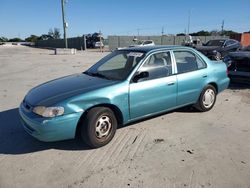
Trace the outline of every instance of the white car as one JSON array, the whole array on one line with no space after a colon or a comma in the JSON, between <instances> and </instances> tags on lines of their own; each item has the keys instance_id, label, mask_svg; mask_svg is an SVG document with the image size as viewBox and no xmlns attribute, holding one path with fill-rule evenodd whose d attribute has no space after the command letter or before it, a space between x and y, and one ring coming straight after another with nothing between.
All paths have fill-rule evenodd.
<instances>
[{"instance_id":1,"label":"white car","mask_svg":"<svg viewBox=\"0 0 250 188\"><path fill-rule=\"evenodd\" d=\"M97 48L104 47L104 44L101 42L95 42L95 43L94 47Z\"/></svg>"},{"instance_id":2,"label":"white car","mask_svg":"<svg viewBox=\"0 0 250 188\"><path fill-rule=\"evenodd\" d=\"M143 41L139 41L137 45L131 45L128 47L133 47L146 46L154 46L155 44L153 40L141 40Z\"/></svg>"}]
</instances>

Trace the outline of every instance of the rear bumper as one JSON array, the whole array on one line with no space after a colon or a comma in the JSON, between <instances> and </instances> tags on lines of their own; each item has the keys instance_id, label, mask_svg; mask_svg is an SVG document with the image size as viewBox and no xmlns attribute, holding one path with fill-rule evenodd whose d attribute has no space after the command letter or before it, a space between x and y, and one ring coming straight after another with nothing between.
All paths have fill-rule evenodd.
<instances>
[{"instance_id":1,"label":"rear bumper","mask_svg":"<svg viewBox=\"0 0 250 188\"><path fill-rule=\"evenodd\" d=\"M70 139L74 138L78 121L80 119L81 113L76 113L60 116L53 118L45 118L39 117L33 113L26 110L21 104L19 108L20 119L25 131L32 136L41 141L48 142Z\"/></svg>"}]
</instances>

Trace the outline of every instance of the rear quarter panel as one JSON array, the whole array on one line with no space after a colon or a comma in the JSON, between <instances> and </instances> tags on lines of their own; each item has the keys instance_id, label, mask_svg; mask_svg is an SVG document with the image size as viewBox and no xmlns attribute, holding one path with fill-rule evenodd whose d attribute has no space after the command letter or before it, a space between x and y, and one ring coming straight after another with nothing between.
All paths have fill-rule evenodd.
<instances>
[{"instance_id":1,"label":"rear quarter panel","mask_svg":"<svg viewBox=\"0 0 250 188\"><path fill-rule=\"evenodd\" d=\"M226 64L222 61L213 61L209 60L208 67L208 73L209 73L207 82L210 83L215 83L217 86L218 93L219 93L228 88L229 82L229 78L227 74L227 68Z\"/></svg>"}]
</instances>

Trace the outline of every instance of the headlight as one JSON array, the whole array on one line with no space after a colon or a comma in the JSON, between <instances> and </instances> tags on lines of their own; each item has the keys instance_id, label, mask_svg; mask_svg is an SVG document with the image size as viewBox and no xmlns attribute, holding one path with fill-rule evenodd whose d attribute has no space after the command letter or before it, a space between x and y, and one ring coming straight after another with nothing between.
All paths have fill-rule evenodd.
<instances>
[{"instance_id":1,"label":"headlight","mask_svg":"<svg viewBox=\"0 0 250 188\"><path fill-rule=\"evenodd\" d=\"M38 115L45 117L53 117L63 115L64 111L64 108L62 107L50 107L38 106L34 108L33 107L33 112Z\"/></svg>"}]
</instances>

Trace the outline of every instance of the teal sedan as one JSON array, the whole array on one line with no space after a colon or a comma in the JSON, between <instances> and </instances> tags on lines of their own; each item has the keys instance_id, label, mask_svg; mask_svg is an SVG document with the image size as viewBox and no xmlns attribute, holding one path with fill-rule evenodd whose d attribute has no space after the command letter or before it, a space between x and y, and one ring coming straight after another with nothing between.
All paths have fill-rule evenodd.
<instances>
[{"instance_id":1,"label":"teal sedan","mask_svg":"<svg viewBox=\"0 0 250 188\"><path fill-rule=\"evenodd\" d=\"M229 84L226 65L220 61L212 61L196 50L191 48L180 46L150 46L148 47L139 47L117 50L109 54L83 73L68 76L53 80L38 86L29 91L20 105L19 110L22 124L25 130L31 135L41 141L55 141L71 139L78 135L92 148L102 147L111 141L115 134L117 127L141 119L166 112L183 106L192 105L200 111L204 112L212 109L215 103L217 94L226 89Z\"/></svg>"}]
</instances>

